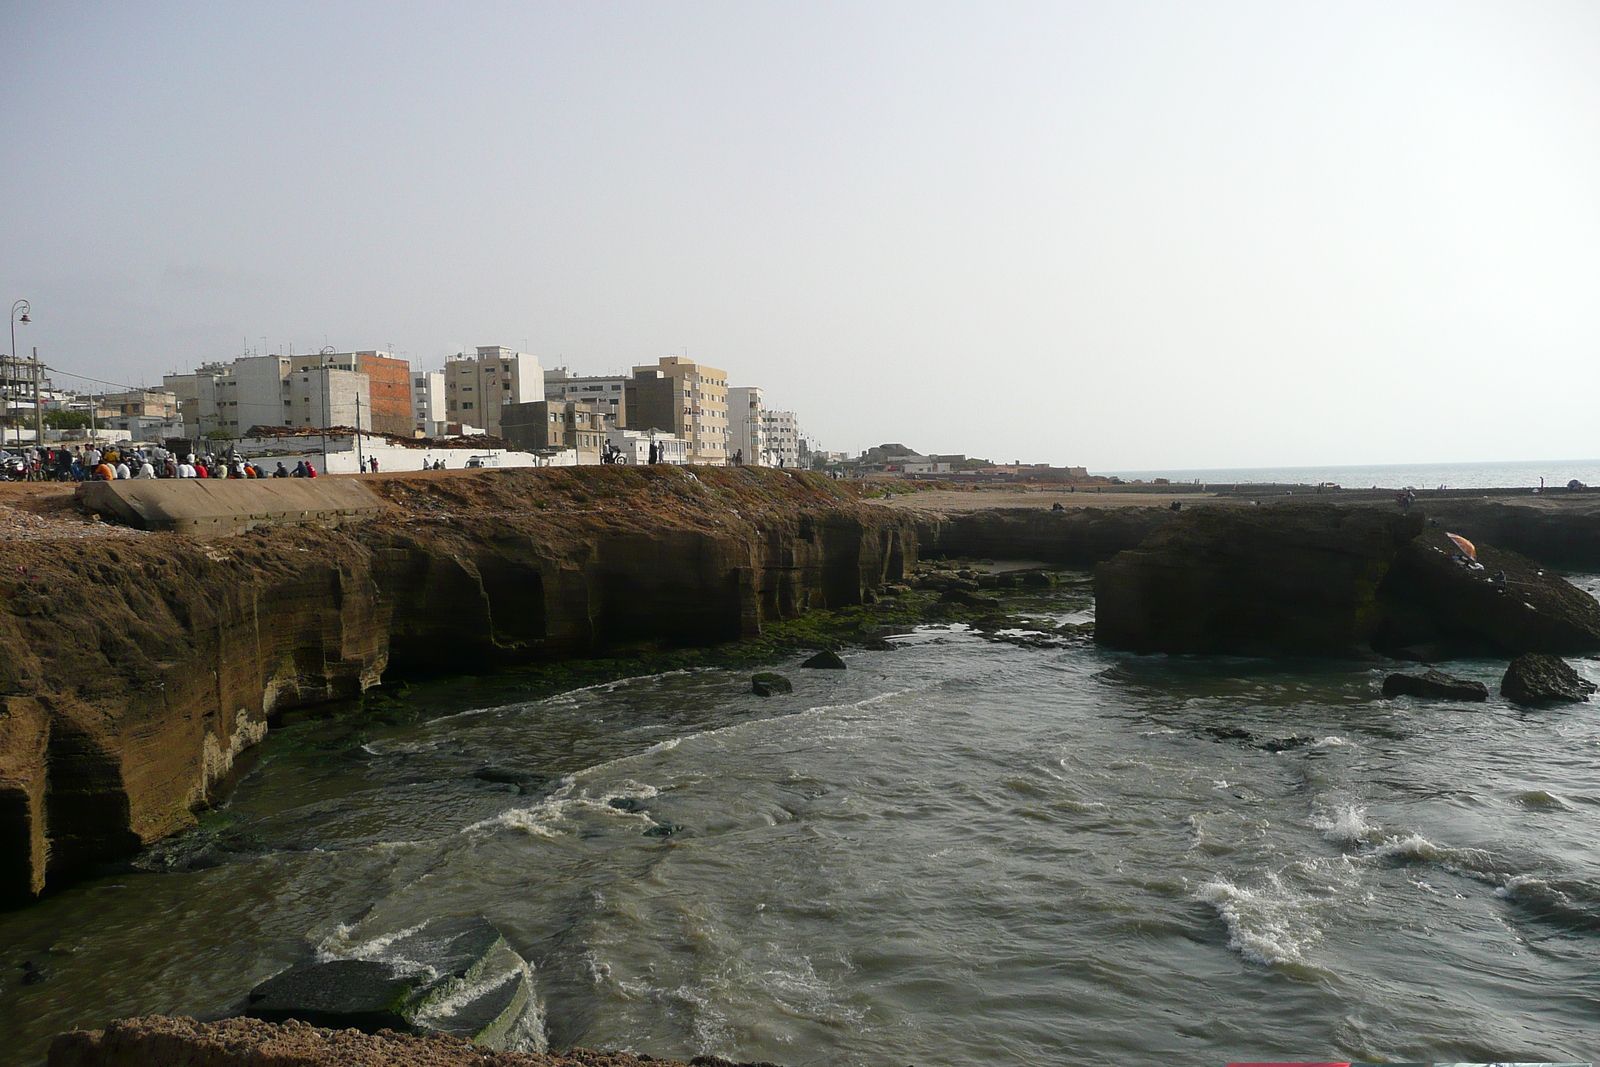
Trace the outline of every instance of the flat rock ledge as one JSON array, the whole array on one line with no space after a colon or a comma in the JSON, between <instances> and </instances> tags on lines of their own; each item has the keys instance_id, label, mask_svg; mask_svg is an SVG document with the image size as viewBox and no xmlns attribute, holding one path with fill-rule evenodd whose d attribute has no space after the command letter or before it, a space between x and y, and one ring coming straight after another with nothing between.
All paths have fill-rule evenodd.
<instances>
[{"instance_id":1,"label":"flat rock ledge","mask_svg":"<svg viewBox=\"0 0 1600 1067\"><path fill-rule=\"evenodd\" d=\"M1384 679L1382 691L1384 697L1408 696L1421 699L1451 700L1481 702L1488 700L1488 688L1482 683L1458 678L1436 670L1429 670L1424 675L1391 674Z\"/></svg>"},{"instance_id":2,"label":"flat rock ledge","mask_svg":"<svg viewBox=\"0 0 1600 1067\"><path fill-rule=\"evenodd\" d=\"M205 1024L186 1017L149 1016L112 1022L103 1030L66 1032L56 1037L49 1052L48 1067L285 1067L586 1067L777 1067L769 1063L735 1063L715 1057L696 1057L687 1065L679 1061L647 1059L626 1053L573 1049L560 1055L489 1050L458 1038L323 1029L295 1021L276 1023L238 1017Z\"/></svg>"}]
</instances>

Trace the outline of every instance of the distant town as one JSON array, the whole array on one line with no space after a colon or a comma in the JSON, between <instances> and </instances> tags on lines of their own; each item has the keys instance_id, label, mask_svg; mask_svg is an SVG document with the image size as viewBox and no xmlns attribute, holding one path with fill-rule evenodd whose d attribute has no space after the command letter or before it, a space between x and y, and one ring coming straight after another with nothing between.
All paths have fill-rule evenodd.
<instances>
[{"instance_id":1,"label":"distant town","mask_svg":"<svg viewBox=\"0 0 1600 1067\"><path fill-rule=\"evenodd\" d=\"M147 445L169 450L310 463L326 474L473 467L681 464L815 469L841 476L934 477L958 480L1091 481L1085 468L1037 464L998 464L961 455L924 454L902 444L883 444L857 455L823 449L803 432L797 412L770 406L762 387L729 385L729 372L674 355L632 368L631 375L580 375L563 366L545 369L535 355L500 346L481 346L446 359L441 370L413 370L409 361L382 350L246 355L163 376L161 387L107 391L57 389L38 357L0 360L3 444L6 451L77 443Z\"/></svg>"}]
</instances>

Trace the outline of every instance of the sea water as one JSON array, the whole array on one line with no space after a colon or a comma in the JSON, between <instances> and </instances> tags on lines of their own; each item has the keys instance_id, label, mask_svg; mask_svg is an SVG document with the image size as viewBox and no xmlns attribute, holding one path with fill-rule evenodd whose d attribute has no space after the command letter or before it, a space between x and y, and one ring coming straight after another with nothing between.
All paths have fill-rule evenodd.
<instances>
[{"instance_id":1,"label":"sea water","mask_svg":"<svg viewBox=\"0 0 1600 1067\"><path fill-rule=\"evenodd\" d=\"M1110 472L1127 480L1164 477L1175 483L1198 483L1216 486L1239 484L1290 484L1313 485L1331 483L1350 489L1379 487L1384 488L1448 489L1562 487L1575 479L1587 486L1600 486L1600 460L1562 460L1433 464L1281 467Z\"/></svg>"},{"instance_id":2,"label":"sea water","mask_svg":"<svg viewBox=\"0 0 1600 1067\"><path fill-rule=\"evenodd\" d=\"M440 684L412 696L440 712L486 704L418 724L344 736L336 724L308 723L275 731L223 810L144 859L170 872L108 874L1 917L0 1063L38 1063L51 1033L140 1013L233 1014L256 983L310 952L357 953L435 916L488 916L535 969L552 1047L622 1048L685 1059L700 1052L793 1065L1153 1064L1301 1058L1486 1061L1591 1059L1600 1039L1600 726L1592 704L1542 708L1382 699L1380 664L1121 655L1086 644L1024 648L957 627L922 627L886 651L847 652L845 672L784 667L796 692L766 700L749 693L748 673L705 670L632 679L531 702L510 702L492 681ZM1495 690L1502 661L1450 665ZM1057 619L1082 606L1069 598L1020 605ZM45 965L48 981L20 984L24 958ZM1600 681L1600 661L1575 660L1583 674Z\"/></svg>"}]
</instances>

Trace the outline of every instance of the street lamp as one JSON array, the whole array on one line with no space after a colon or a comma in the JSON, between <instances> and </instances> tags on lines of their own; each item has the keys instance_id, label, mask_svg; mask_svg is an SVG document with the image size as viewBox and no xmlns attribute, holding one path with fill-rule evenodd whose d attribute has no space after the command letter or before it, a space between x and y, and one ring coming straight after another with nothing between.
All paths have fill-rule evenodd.
<instances>
[{"instance_id":1,"label":"street lamp","mask_svg":"<svg viewBox=\"0 0 1600 1067\"><path fill-rule=\"evenodd\" d=\"M19 299L14 302L11 311L11 369L14 378L17 373L18 363L15 335L15 327L19 319L19 310L21 323L27 324L31 322L28 312L32 311L31 306L27 300ZM18 428L18 444L21 440L19 427Z\"/></svg>"}]
</instances>

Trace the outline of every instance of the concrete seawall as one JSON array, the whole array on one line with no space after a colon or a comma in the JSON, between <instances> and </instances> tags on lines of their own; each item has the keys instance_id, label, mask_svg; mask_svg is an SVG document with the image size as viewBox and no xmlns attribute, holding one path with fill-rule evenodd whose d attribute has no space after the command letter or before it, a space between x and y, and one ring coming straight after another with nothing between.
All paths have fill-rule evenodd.
<instances>
[{"instance_id":1,"label":"concrete seawall","mask_svg":"<svg viewBox=\"0 0 1600 1067\"><path fill-rule=\"evenodd\" d=\"M376 517L384 508L383 500L359 479L326 477L314 479L183 479L92 481L82 483L74 494L80 504L115 521L146 530L175 532L202 539L235 535L262 525L308 524L335 526Z\"/></svg>"}]
</instances>

